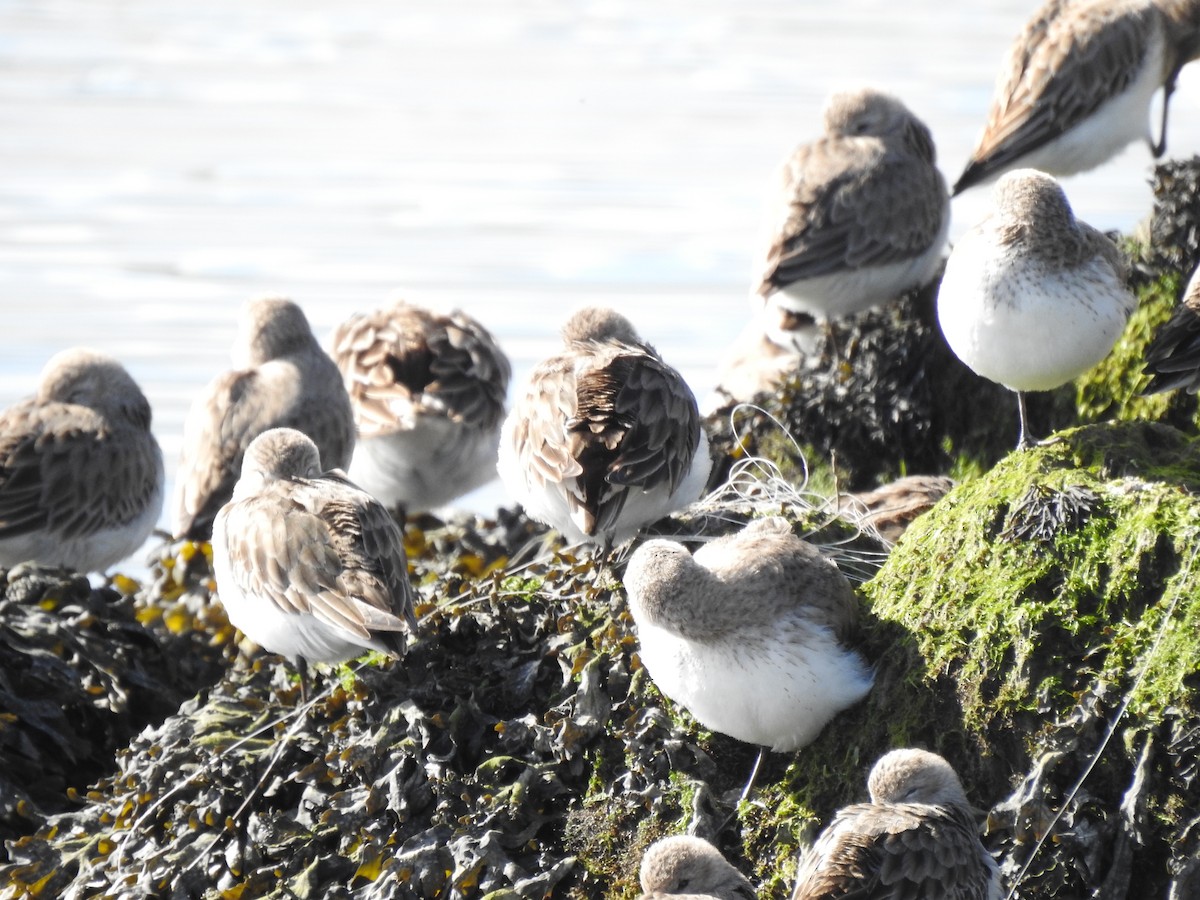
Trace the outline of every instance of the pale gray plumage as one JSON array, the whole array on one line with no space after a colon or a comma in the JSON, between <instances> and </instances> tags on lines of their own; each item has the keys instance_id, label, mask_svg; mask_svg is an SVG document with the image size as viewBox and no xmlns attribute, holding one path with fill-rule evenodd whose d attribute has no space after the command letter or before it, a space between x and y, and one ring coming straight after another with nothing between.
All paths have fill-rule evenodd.
<instances>
[{"instance_id":1,"label":"pale gray plumage","mask_svg":"<svg viewBox=\"0 0 1200 900\"><path fill-rule=\"evenodd\" d=\"M831 900L848 896L870 900L998 900L1000 894L999 873L995 862L980 841L972 813L958 776L942 756L923 750L901 749L884 754L872 769L868 781L871 802L851 805L840 810L801 861L792 900Z\"/></svg>"},{"instance_id":2,"label":"pale gray plumage","mask_svg":"<svg viewBox=\"0 0 1200 900\"><path fill-rule=\"evenodd\" d=\"M650 345L642 342L628 320L608 309L590 308L575 314L563 329L564 351L535 367L503 426L498 467L507 489L531 517L553 527L573 542L618 543L632 537L641 528L699 499L712 466L695 396L679 374L664 362Z\"/></svg>"},{"instance_id":3,"label":"pale gray plumage","mask_svg":"<svg viewBox=\"0 0 1200 900\"><path fill-rule=\"evenodd\" d=\"M870 689L873 677L859 656L844 645L856 622L855 593L843 574L813 547L793 534L786 520L776 517L752 521L742 531L710 541L693 554L673 540L651 540L637 547L623 578L638 636L640 657L658 688L707 727L741 740L784 751L809 744L836 713L860 700Z\"/></svg>"},{"instance_id":4,"label":"pale gray plumage","mask_svg":"<svg viewBox=\"0 0 1200 900\"><path fill-rule=\"evenodd\" d=\"M312 437L319 449L323 466L343 469L350 463L355 437L354 415L337 367L319 345L301 308L291 301L274 297L250 300L242 308L233 356L235 369L216 377L193 403L185 424L182 456L176 479L173 526L175 536L201 540L210 537L214 516L231 495L239 474L244 452L254 437L273 427L293 427Z\"/></svg>"},{"instance_id":5,"label":"pale gray plumage","mask_svg":"<svg viewBox=\"0 0 1200 900\"><path fill-rule=\"evenodd\" d=\"M642 900L670 897L676 900L755 900L756 894L749 880L730 864L712 844L700 838L686 835L675 835L658 840L647 849L640 865L639 878L643 893Z\"/></svg>"},{"instance_id":6,"label":"pale gray plumage","mask_svg":"<svg viewBox=\"0 0 1200 900\"><path fill-rule=\"evenodd\" d=\"M1156 158L1165 151L1169 100L1182 67L1200 54L1200 3L1195 0L1049 0L1032 17L1014 42L1001 71L985 129L954 190L955 194L1015 168L1036 168L1053 175L1071 175L1104 163L1131 142L1144 138ZM1148 120L1151 97L1160 87L1165 89L1158 140L1151 139Z\"/></svg>"},{"instance_id":7,"label":"pale gray plumage","mask_svg":"<svg viewBox=\"0 0 1200 900\"><path fill-rule=\"evenodd\" d=\"M1023 392L1053 389L1083 374L1109 354L1137 303L1126 283L1127 267L1119 250L1104 234L1076 219L1062 189L1053 177L1027 168L1003 174L992 191L992 209L958 240L946 264L937 299L937 314L945 339L953 351L972 371L1017 392L1021 424L1019 447L1030 443Z\"/></svg>"},{"instance_id":8,"label":"pale gray plumage","mask_svg":"<svg viewBox=\"0 0 1200 900\"><path fill-rule=\"evenodd\" d=\"M823 137L798 147L782 168L776 211L772 217L764 266L755 293L765 301L817 320L846 315L880 304L932 279L939 264L949 224L949 196L944 178L937 168L931 131L896 97L870 88L833 94L825 108Z\"/></svg>"},{"instance_id":9,"label":"pale gray plumage","mask_svg":"<svg viewBox=\"0 0 1200 900\"><path fill-rule=\"evenodd\" d=\"M359 485L390 507L400 506L410 513L436 508L493 479L511 369L508 360L490 333L475 319L458 310L445 315L402 301L388 307L350 317L334 331L331 355L340 370L353 407L358 433L349 475Z\"/></svg>"},{"instance_id":10,"label":"pale gray plumage","mask_svg":"<svg viewBox=\"0 0 1200 900\"><path fill-rule=\"evenodd\" d=\"M316 444L294 429L272 429L255 438L248 447L233 497L216 516L213 533L213 563L219 597L233 623L259 645L297 661L339 662L371 649L398 656L405 648L404 632L414 630L413 596L400 529L384 507L337 471L322 472Z\"/></svg>"},{"instance_id":11,"label":"pale gray plumage","mask_svg":"<svg viewBox=\"0 0 1200 900\"><path fill-rule=\"evenodd\" d=\"M30 561L82 571L102 571L136 551L149 536L162 510L164 473L162 455L151 429L151 407L136 383L116 358L89 349L77 348L58 353L44 365L37 393L0 413L0 567Z\"/></svg>"}]
</instances>

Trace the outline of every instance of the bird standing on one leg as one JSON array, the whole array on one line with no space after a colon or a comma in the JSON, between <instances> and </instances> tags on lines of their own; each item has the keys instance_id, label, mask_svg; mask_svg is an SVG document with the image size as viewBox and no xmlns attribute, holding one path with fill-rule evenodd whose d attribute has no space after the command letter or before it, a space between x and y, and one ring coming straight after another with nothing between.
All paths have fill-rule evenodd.
<instances>
[{"instance_id":1,"label":"bird standing on one leg","mask_svg":"<svg viewBox=\"0 0 1200 900\"><path fill-rule=\"evenodd\" d=\"M949 348L973 371L1016 392L1021 426L1018 449L1033 444L1027 421L1024 392L1051 390L1083 374L1109 354L1137 303L1126 284L1126 264L1118 248L1104 234L1076 219L1058 181L1043 173L1023 168L1002 176L992 191L992 209L957 242L946 264L937 299L937 315Z\"/></svg>"}]
</instances>

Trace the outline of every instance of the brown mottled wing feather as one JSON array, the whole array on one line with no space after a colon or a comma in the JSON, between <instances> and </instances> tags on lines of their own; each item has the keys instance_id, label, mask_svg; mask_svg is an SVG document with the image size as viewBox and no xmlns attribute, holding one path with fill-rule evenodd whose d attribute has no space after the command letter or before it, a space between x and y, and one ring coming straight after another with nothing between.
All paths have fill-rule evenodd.
<instances>
[{"instance_id":1,"label":"brown mottled wing feather","mask_svg":"<svg viewBox=\"0 0 1200 900\"><path fill-rule=\"evenodd\" d=\"M152 440L127 440L123 425L116 432L100 415L83 407L55 403L39 407L31 399L8 409L0 419L0 537L9 537L46 527L66 539L91 534L106 526L126 523L139 515L156 486L157 473L156 448ZM80 470L85 464L106 474L101 480L54 478L53 472Z\"/></svg>"},{"instance_id":2,"label":"brown mottled wing feather","mask_svg":"<svg viewBox=\"0 0 1200 900\"><path fill-rule=\"evenodd\" d=\"M784 170L784 195L790 198L788 214L768 252L767 265L759 291L763 296L797 281L844 271L907 260L927 250L940 229L946 190L935 169L917 156L872 146L859 139L832 138L802 147Z\"/></svg>"},{"instance_id":3,"label":"brown mottled wing feather","mask_svg":"<svg viewBox=\"0 0 1200 900\"><path fill-rule=\"evenodd\" d=\"M982 863L974 824L965 810L912 804L857 804L841 810L801 863L792 900L917 900L934 896L946 900L988 900L991 873Z\"/></svg>"},{"instance_id":4,"label":"brown mottled wing feather","mask_svg":"<svg viewBox=\"0 0 1200 900\"><path fill-rule=\"evenodd\" d=\"M457 315L443 319L441 327L429 338L434 354L430 369L434 379L429 390L455 419L471 423L484 430L496 428L503 416L508 384L511 377L511 369L508 361L490 333L464 316Z\"/></svg>"},{"instance_id":5,"label":"brown mottled wing feather","mask_svg":"<svg viewBox=\"0 0 1200 900\"><path fill-rule=\"evenodd\" d=\"M589 480L581 484L581 505L596 519L595 531L607 530L620 514L627 494L624 488L647 490L665 486L673 492L691 467L699 439L700 419L695 397L679 375L655 356L638 348L620 348L601 358L602 363L579 375L577 413L567 423L571 456L582 464L581 468Z\"/></svg>"},{"instance_id":6,"label":"brown mottled wing feather","mask_svg":"<svg viewBox=\"0 0 1200 900\"><path fill-rule=\"evenodd\" d=\"M1175 309L1170 319L1158 332L1146 350L1145 372L1153 377L1142 393L1149 394L1185 387L1191 394L1200 390L1200 280L1193 276L1182 301Z\"/></svg>"},{"instance_id":7,"label":"brown mottled wing feather","mask_svg":"<svg viewBox=\"0 0 1200 900\"><path fill-rule=\"evenodd\" d=\"M384 434L402 427L412 427L412 418L426 410L485 430L495 428L502 416L510 373L509 363L487 330L459 312L447 317L403 304L350 318L340 326L334 338L333 354L354 405L360 435Z\"/></svg>"},{"instance_id":8,"label":"brown mottled wing feather","mask_svg":"<svg viewBox=\"0 0 1200 900\"><path fill-rule=\"evenodd\" d=\"M372 632L399 632L414 628L412 587L408 577L402 536L394 521L378 503L334 472L317 479L296 479L268 488L262 495L226 507L226 532L242 536L235 549L249 558L229 569L243 591L268 596L283 610L307 612L366 639ZM395 651L403 651L403 638L396 637Z\"/></svg>"},{"instance_id":9,"label":"brown mottled wing feather","mask_svg":"<svg viewBox=\"0 0 1200 900\"><path fill-rule=\"evenodd\" d=\"M1108 12L1099 4L1088 4L1083 14L1073 14L1072 7L1082 6L1061 0L1052 0L1035 15L1014 44L1002 71L1007 75L999 84L984 132L970 162L954 187L955 194L981 181L1069 130L1130 84L1141 66L1154 24L1152 8L1132 9L1126 4L1115 4Z\"/></svg>"}]
</instances>

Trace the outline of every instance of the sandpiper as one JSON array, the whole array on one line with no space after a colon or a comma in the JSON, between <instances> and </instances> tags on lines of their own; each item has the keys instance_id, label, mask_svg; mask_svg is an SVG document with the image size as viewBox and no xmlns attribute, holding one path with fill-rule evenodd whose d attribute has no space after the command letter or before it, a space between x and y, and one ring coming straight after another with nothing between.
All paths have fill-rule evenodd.
<instances>
[{"instance_id":1,"label":"sandpiper","mask_svg":"<svg viewBox=\"0 0 1200 900\"><path fill-rule=\"evenodd\" d=\"M833 716L861 699L871 688L873 675L859 655L844 644L856 622L856 596L846 577L813 546L795 536L785 518L771 517L752 521L740 531L708 542L692 554L680 543L659 539L647 541L635 550L623 578L638 636L640 657L657 687L709 729L777 751L791 751L811 743Z\"/></svg>"},{"instance_id":2,"label":"sandpiper","mask_svg":"<svg viewBox=\"0 0 1200 900\"><path fill-rule=\"evenodd\" d=\"M837 495L837 509L841 517L858 523L879 537L888 548L895 544L915 519L931 508L954 487L954 480L946 476L926 475L909 475L871 490Z\"/></svg>"},{"instance_id":3,"label":"sandpiper","mask_svg":"<svg viewBox=\"0 0 1200 900\"><path fill-rule=\"evenodd\" d=\"M639 872L639 879L643 891L642 900L653 900L664 897L712 898L712 900L755 900L756 894L749 880L730 864L712 844L700 838L687 835L675 835L659 839L647 849L643 856Z\"/></svg>"},{"instance_id":4,"label":"sandpiper","mask_svg":"<svg viewBox=\"0 0 1200 900\"><path fill-rule=\"evenodd\" d=\"M291 428L275 428L258 435L248 446L232 499L217 514L213 529L213 563L218 595L232 623L254 642L295 662L338 663L372 649L395 656L404 653L406 632L414 630L413 595L400 528L380 502L354 485L339 471L322 471L318 448L310 438Z\"/></svg>"},{"instance_id":5,"label":"sandpiper","mask_svg":"<svg viewBox=\"0 0 1200 900\"><path fill-rule=\"evenodd\" d=\"M1146 350L1145 372L1153 377L1143 391L1144 395L1182 388L1193 394L1200 390L1200 267L1187 284L1184 294L1168 322L1162 326Z\"/></svg>"},{"instance_id":6,"label":"sandpiper","mask_svg":"<svg viewBox=\"0 0 1200 900\"><path fill-rule=\"evenodd\" d=\"M445 315L399 301L388 308L352 316L334 331L331 354L342 374L353 407L357 428L357 440L348 474L353 481L388 506L414 513L439 507L495 478L499 435L511 371L509 361L489 332L475 319L458 310Z\"/></svg>"},{"instance_id":7,"label":"sandpiper","mask_svg":"<svg viewBox=\"0 0 1200 900\"><path fill-rule=\"evenodd\" d=\"M590 307L575 313L563 328L564 351L536 366L503 426L498 469L507 489L531 517L552 527L572 542L614 545L633 537L641 528L699 499L712 466L694 394L679 374L662 360L654 348L642 341L628 320L609 309Z\"/></svg>"},{"instance_id":8,"label":"sandpiper","mask_svg":"<svg viewBox=\"0 0 1200 900\"><path fill-rule=\"evenodd\" d=\"M1144 138L1156 159L1165 152L1168 105L1182 66L1200 55L1200 3L1195 0L1049 0L1033 16L1013 44L999 77L987 123L975 150L952 191L956 194L1014 168L1034 168L1059 176L1086 171L1110 159L1131 142ZM1161 86L1164 92L1158 140L1152 138L1149 125L1150 99Z\"/></svg>"},{"instance_id":9,"label":"sandpiper","mask_svg":"<svg viewBox=\"0 0 1200 900\"><path fill-rule=\"evenodd\" d=\"M1103 359L1113 347L1136 304L1126 284L1126 264L1118 248L1102 233L1075 218L1064 193L1054 177L1024 168L1001 176L992 191L992 209L957 242L947 263L937 298L938 316L944 336L954 353L974 372L1017 392L1021 429L1018 447L1030 446L1024 392L1050 390L1078 377Z\"/></svg>"},{"instance_id":10,"label":"sandpiper","mask_svg":"<svg viewBox=\"0 0 1200 900\"><path fill-rule=\"evenodd\" d=\"M234 369L216 377L192 405L184 425L183 452L176 479L173 527L175 537L205 540L211 537L213 518L232 494L247 446L256 436L273 427L293 427L310 436L320 449L322 464L329 468L345 468L350 462L355 436L353 411L337 367L319 345L300 306L286 299L264 298L249 301L242 307L233 355Z\"/></svg>"},{"instance_id":11,"label":"sandpiper","mask_svg":"<svg viewBox=\"0 0 1200 900\"><path fill-rule=\"evenodd\" d=\"M997 865L981 843L961 782L951 766L940 755L917 749L898 749L885 754L873 767L868 782L871 802L851 805L840 810L801 861L792 900L829 900L841 897L916 897L943 900L997 900L1001 895Z\"/></svg>"},{"instance_id":12,"label":"sandpiper","mask_svg":"<svg viewBox=\"0 0 1200 900\"><path fill-rule=\"evenodd\" d=\"M829 319L858 312L887 301L932 280L940 263L949 225L949 195L945 180L935 165L935 148L930 130L896 97L869 88L834 94L824 108L824 136L797 148L782 167L776 209L772 212L765 264L755 290L761 300L827 326Z\"/></svg>"},{"instance_id":13,"label":"sandpiper","mask_svg":"<svg viewBox=\"0 0 1200 900\"><path fill-rule=\"evenodd\" d=\"M57 353L43 367L37 393L0 413L0 566L8 567L27 561L85 572L101 572L135 552L151 534L163 507L164 471L161 451L151 431L151 408L140 388L116 358L89 349L76 348Z\"/></svg>"}]
</instances>

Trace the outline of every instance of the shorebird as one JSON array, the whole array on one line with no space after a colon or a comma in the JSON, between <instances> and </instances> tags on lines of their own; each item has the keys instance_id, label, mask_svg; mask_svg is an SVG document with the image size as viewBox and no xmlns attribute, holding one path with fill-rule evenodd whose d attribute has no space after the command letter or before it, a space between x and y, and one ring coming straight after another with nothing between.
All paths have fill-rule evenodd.
<instances>
[{"instance_id":1,"label":"shorebird","mask_svg":"<svg viewBox=\"0 0 1200 900\"><path fill-rule=\"evenodd\" d=\"M1050 0L1037 11L1016 39L1000 73L987 124L970 159L953 189L954 195L1014 168L1034 168L1059 176L1086 171L1110 159L1131 142L1144 138L1156 159L1165 152L1169 102L1182 66L1200 55L1200 3L1195 0ZM1164 90L1158 141L1152 138L1149 125L1150 100L1160 87Z\"/></svg>"},{"instance_id":2,"label":"shorebird","mask_svg":"<svg viewBox=\"0 0 1200 900\"><path fill-rule=\"evenodd\" d=\"M692 554L679 543L660 539L647 541L634 551L623 580L637 631L640 658L660 692L684 707L706 728L777 751L791 751L810 744L833 716L866 696L874 677L859 655L844 645L856 622L856 597L846 577L814 547L793 534L786 519L771 517L752 521L739 532L710 541Z\"/></svg>"},{"instance_id":3,"label":"shorebird","mask_svg":"<svg viewBox=\"0 0 1200 900\"><path fill-rule=\"evenodd\" d=\"M1142 394L1151 394L1182 388L1193 394L1200 390L1200 267L1187 283L1184 294L1168 322L1162 326L1146 350L1145 373L1152 376L1150 383L1143 389Z\"/></svg>"},{"instance_id":4,"label":"shorebird","mask_svg":"<svg viewBox=\"0 0 1200 900\"><path fill-rule=\"evenodd\" d=\"M338 368L319 345L301 308L287 299L267 298L249 300L241 310L233 355L234 369L216 377L192 405L185 423L182 456L176 478L173 525L176 538L209 540L215 515L229 499L239 475L245 449L256 436L273 427L293 427L310 436L318 446L323 464L331 469L349 466L355 437L354 416Z\"/></svg>"},{"instance_id":5,"label":"shorebird","mask_svg":"<svg viewBox=\"0 0 1200 900\"><path fill-rule=\"evenodd\" d=\"M895 298L933 279L940 263L949 225L949 196L946 183L935 163L935 148L930 130L897 98L870 88L834 94L824 108L824 136L797 148L783 166L765 261L755 292L764 304L777 306L827 328L829 319L855 313Z\"/></svg>"},{"instance_id":6,"label":"shorebird","mask_svg":"<svg viewBox=\"0 0 1200 900\"><path fill-rule=\"evenodd\" d=\"M710 898L714 900L755 900L756 893L748 879L732 866L712 844L700 838L687 835L676 835L660 839L650 846L643 855L638 878L643 891L642 900L654 900L665 897Z\"/></svg>"},{"instance_id":7,"label":"shorebird","mask_svg":"<svg viewBox=\"0 0 1200 900\"><path fill-rule=\"evenodd\" d=\"M1028 431L1024 392L1050 390L1078 377L1103 359L1115 344L1136 304L1126 284L1126 264L1118 248L1105 235L1075 218L1060 185L1049 175L1025 168L1003 175L992 190L992 209L957 242L947 263L937 298L938 319L949 347L971 370L1016 392L1021 426L1018 448L1027 447L1033 442Z\"/></svg>"},{"instance_id":8,"label":"shorebird","mask_svg":"<svg viewBox=\"0 0 1200 900\"><path fill-rule=\"evenodd\" d=\"M89 349L77 348L58 353L44 365L36 394L0 413L0 566L8 567L27 561L85 572L101 572L139 549L151 533L163 508L164 470L161 451L151 431L151 407L138 385L115 358Z\"/></svg>"},{"instance_id":9,"label":"shorebird","mask_svg":"<svg viewBox=\"0 0 1200 900\"><path fill-rule=\"evenodd\" d=\"M232 499L217 514L213 529L213 565L218 595L232 623L258 645L291 659L303 671L305 662L343 662L370 649L395 656L404 653L406 632L414 630L413 591L409 580L402 533L386 508L336 470L323 472L318 449L311 439L292 428L275 428L256 437L248 446Z\"/></svg>"},{"instance_id":10,"label":"shorebird","mask_svg":"<svg viewBox=\"0 0 1200 900\"><path fill-rule=\"evenodd\" d=\"M457 310L445 316L401 301L388 308L353 316L335 329L331 354L343 377L357 422L357 440L348 473L351 479L390 508L403 508L407 513L422 512L441 506L495 478L499 436L511 370L508 360L489 332L473 318Z\"/></svg>"},{"instance_id":11,"label":"shorebird","mask_svg":"<svg viewBox=\"0 0 1200 900\"><path fill-rule=\"evenodd\" d=\"M716 388L701 404L701 410L706 416L739 403L749 403L761 394L775 391L790 376L800 371L803 363L805 338L794 340L806 330L798 326L793 331L790 324L798 318L795 313L776 307L763 307L755 312L723 356L719 364Z\"/></svg>"},{"instance_id":12,"label":"shorebird","mask_svg":"<svg viewBox=\"0 0 1200 900\"><path fill-rule=\"evenodd\" d=\"M954 480L946 476L913 475L900 478L872 490L838 495L837 510L841 517L856 522L878 535L886 546L893 546L916 518L931 508L954 487Z\"/></svg>"},{"instance_id":13,"label":"shorebird","mask_svg":"<svg viewBox=\"0 0 1200 900\"><path fill-rule=\"evenodd\" d=\"M847 897L896 898L927 898L941 900L1000 900L999 874L995 861L982 845L960 779L943 757L923 750L903 749L886 753L873 767L868 782L871 802L851 805L840 810L800 863L792 900L830 900Z\"/></svg>"},{"instance_id":14,"label":"shorebird","mask_svg":"<svg viewBox=\"0 0 1200 900\"><path fill-rule=\"evenodd\" d=\"M563 327L564 351L535 367L502 428L498 469L507 489L533 518L559 531L569 541L613 546L633 537L641 528L699 499L712 467L694 394L676 371L662 361L655 349L641 340L628 320L611 310L589 307L574 314Z\"/></svg>"}]
</instances>

